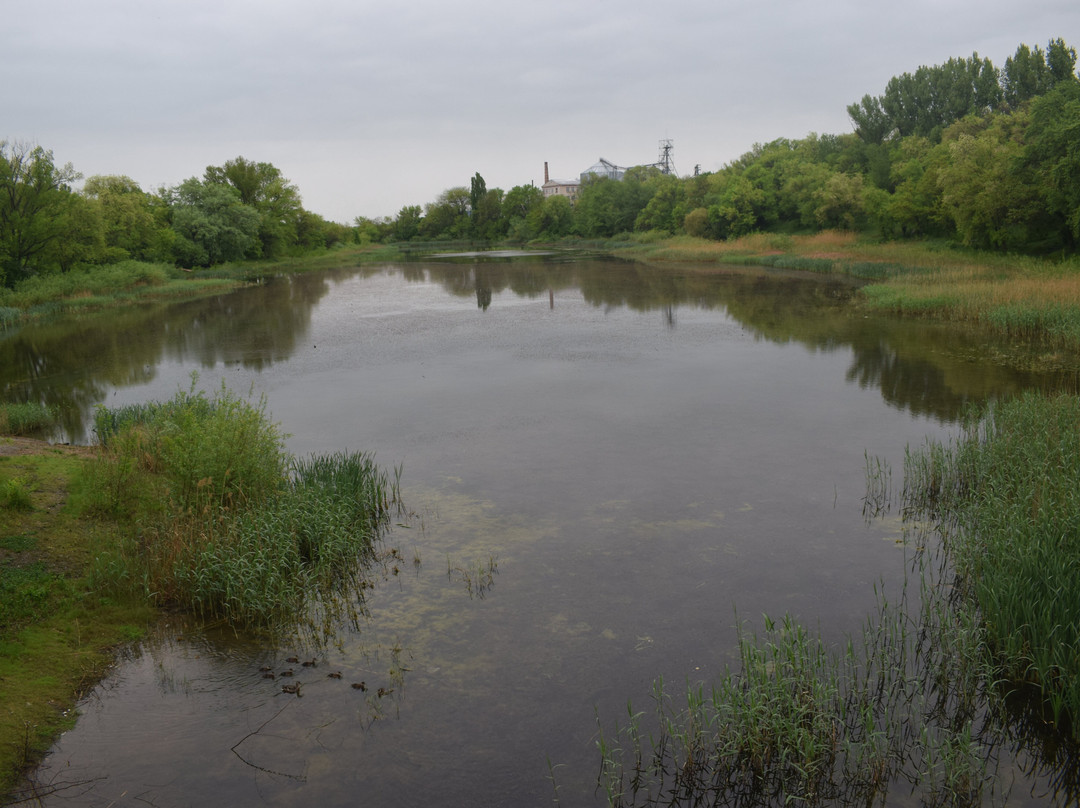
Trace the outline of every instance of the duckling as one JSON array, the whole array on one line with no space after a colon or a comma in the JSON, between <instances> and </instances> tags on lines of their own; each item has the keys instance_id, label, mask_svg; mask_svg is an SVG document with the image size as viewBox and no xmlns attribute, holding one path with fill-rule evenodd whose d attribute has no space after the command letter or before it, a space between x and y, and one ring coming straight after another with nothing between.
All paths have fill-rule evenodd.
<instances>
[{"instance_id":1,"label":"duckling","mask_svg":"<svg viewBox=\"0 0 1080 808\"><path fill-rule=\"evenodd\" d=\"M303 667L316 667L317 663L316 657L301 663Z\"/></svg>"},{"instance_id":2,"label":"duckling","mask_svg":"<svg viewBox=\"0 0 1080 808\"><path fill-rule=\"evenodd\" d=\"M350 686L354 689L357 689L362 691L366 691L367 687L365 682L361 681L362 682L354 683Z\"/></svg>"},{"instance_id":3,"label":"duckling","mask_svg":"<svg viewBox=\"0 0 1080 808\"><path fill-rule=\"evenodd\" d=\"M339 672L331 672L327 674L327 678L337 679L341 679L343 675Z\"/></svg>"},{"instance_id":4,"label":"duckling","mask_svg":"<svg viewBox=\"0 0 1080 808\"><path fill-rule=\"evenodd\" d=\"M267 679L275 679L275 674L272 672L267 671L262 674L262 678Z\"/></svg>"},{"instance_id":5,"label":"duckling","mask_svg":"<svg viewBox=\"0 0 1080 808\"><path fill-rule=\"evenodd\" d=\"M288 669L282 672L278 675L285 677L290 677L294 675L294 671L292 669Z\"/></svg>"},{"instance_id":6,"label":"duckling","mask_svg":"<svg viewBox=\"0 0 1080 808\"><path fill-rule=\"evenodd\" d=\"M377 689L377 694L380 698L389 695L393 693L393 688L385 688L381 687Z\"/></svg>"},{"instance_id":7,"label":"duckling","mask_svg":"<svg viewBox=\"0 0 1080 808\"><path fill-rule=\"evenodd\" d=\"M288 663L297 663L300 661L298 657L294 655L289 657L285 660Z\"/></svg>"},{"instance_id":8,"label":"duckling","mask_svg":"<svg viewBox=\"0 0 1080 808\"><path fill-rule=\"evenodd\" d=\"M283 693L294 694L298 696L300 695L301 684L298 682L293 684L283 685L282 690Z\"/></svg>"}]
</instances>

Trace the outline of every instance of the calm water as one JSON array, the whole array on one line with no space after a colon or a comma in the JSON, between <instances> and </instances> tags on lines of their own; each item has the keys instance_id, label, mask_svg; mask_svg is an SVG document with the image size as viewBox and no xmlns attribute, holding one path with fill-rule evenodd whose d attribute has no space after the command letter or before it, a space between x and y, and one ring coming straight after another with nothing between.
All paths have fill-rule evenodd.
<instances>
[{"instance_id":1,"label":"calm water","mask_svg":"<svg viewBox=\"0 0 1080 808\"><path fill-rule=\"evenodd\" d=\"M865 455L882 456L901 474L904 447L950 436L963 405L1028 387L1073 384L1072 372L1021 373L1013 348L987 345L947 329L870 320L852 310L853 287L843 282L749 270L702 274L600 261L434 261L273 280L220 298L26 329L0 340L0 388L7 398L36 398L65 406L64 438L85 443L92 406L168 398L198 370L200 386L263 395L295 454L372 449L386 466L404 464L404 497L417 516L386 539L395 552L370 600L370 620L305 670L285 663L293 648L270 649L222 631L176 624L131 653L85 703L78 726L62 738L37 776L41 784L66 785L47 805L546 805L558 791L565 805L595 804L596 722L624 716L628 698L645 707L657 676L675 686L719 676L734 660L736 623L789 613L833 639L858 629L874 603L874 584L899 581L905 561L894 522L864 522ZM287 695L258 671L296 667L302 698Z\"/></svg>"}]
</instances>

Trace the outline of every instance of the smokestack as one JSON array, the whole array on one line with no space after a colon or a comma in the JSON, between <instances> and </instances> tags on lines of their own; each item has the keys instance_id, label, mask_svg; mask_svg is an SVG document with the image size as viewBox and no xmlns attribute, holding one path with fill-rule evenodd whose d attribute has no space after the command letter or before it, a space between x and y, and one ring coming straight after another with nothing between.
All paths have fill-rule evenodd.
<instances>
[{"instance_id":1,"label":"smokestack","mask_svg":"<svg viewBox=\"0 0 1080 808\"><path fill-rule=\"evenodd\" d=\"M544 183L546 184L549 180L548 162L546 160L544 163Z\"/></svg>"}]
</instances>

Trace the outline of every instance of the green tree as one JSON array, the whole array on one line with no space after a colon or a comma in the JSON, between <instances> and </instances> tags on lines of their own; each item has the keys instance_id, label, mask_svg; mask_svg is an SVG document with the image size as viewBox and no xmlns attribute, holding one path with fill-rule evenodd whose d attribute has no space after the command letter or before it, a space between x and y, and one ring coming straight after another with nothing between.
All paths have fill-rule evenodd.
<instances>
[{"instance_id":1,"label":"green tree","mask_svg":"<svg viewBox=\"0 0 1080 808\"><path fill-rule=\"evenodd\" d=\"M38 146L0 141L0 282L9 286L35 274L64 268L57 247L66 236L70 222L67 218L73 197L70 185L81 177L69 163L61 167L55 164L52 152Z\"/></svg>"},{"instance_id":2,"label":"green tree","mask_svg":"<svg viewBox=\"0 0 1080 808\"><path fill-rule=\"evenodd\" d=\"M108 176L96 175L88 178L83 186L82 195L93 204L101 220L105 250L105 260L114 261L129 258L140 260L160 260L168 254L162 250L168 242L155 216L151 197L143 191L135 181L126 176Z\"/></svg>"},{"instance_id":3,"label":"green tree","mask_svg":"<svg viewBox=\"0 0 1080 808\"><path fill-rule=\"evenodd\" d=\"M818 225L825 228L853 230L862 225L866 216L863 179L861 175L836 172L829 175L821 187L813 192L815 202L814 215Z\"/></svg>"},{"instance_id":4,"label":"green tree","mask_svg":"<svg viewBox=\"0 0 1080 808\"><path fill-rule=\"evenodd\" d=\"M192 177L179 185L170 195L172 226L176 234L174 253L179 264L191 266L206 266L258 256L260 217L255 209L242 203L239 191L231 186Z\"/></svg>"},{"instance_id":5,"label":"green tree","mask_svg":"<svg viewBox=\"0 0 1080 808\"><path fill-rule=\"evenodd\" d=\"M914 136L904 139L896 145L896 156L892 165L891 176L894 192L880 197L867 198L870 213L874 216L884 237L913 237L951 234L952 230L947 224L941 206L941 190L938 180L938 168L948 160L948 148L944 145L933 146L927 138Z\"/></svg>"},{"instance_id":6,"label":"green tree","mask_svg":"<svg viewBox=\"0 0 1080 808\"><path fill-rule=\"evenodd\" d=\"M938 171L943 207L953 220L958 234L966 245L981 248L1016 250L1026 248L1041 227L1039 193L1024 165L1023 136L1028 116L1015 113L1011 115L997 115L988 120L970 119L951 127L943 141L947 146L948 158Z\"/></svg>"},{"instance_id":7,"label":"green tree","mask_svg":"<svg viewBox=\"0 0 1080 808\"><path fill-rule=\"evenodd\" d=\"M574 211L568 198L560 195L553 195L544 199L542 204L534 208L530 213L528 218L530 231L534 233L534 238L547 239L558 239L570 234L574 225Z\"/></svg>"},{"instance_id":8,"label":"green tree","mask_svg":"<svg viewBox=\"0 0 1080 808\"><path fill-rule=\"evenodd\" d=\"M860 103L848 106L848 112L860 136L868 143L880 143L895 132L899 136L919 135L938 141L944 128L968 115L986 113L998 107L1003 96L998 71L989 60L981 58L975 52L969 59L953 58L941 65L920 67L913 73L905 73L889 80L882 96L876 98L866 95Z\"/></svg>"},{"instance_id":9,"label":"green tree","mask_svg":"<svg viewBox=\"0 0 1080 808\"><path fill-rule=\"evenodd\" d=\"M582 185L575 207L575 230L580 236L610 238L619 233L632 232L636 219L653 195L655 188L644 181L654 173L659 174L658 170L636 167L627 171L622 180L591 176Z\"/></svg>"},{"instance_id":10,"label":"green tree","mask_svg":"<svg viewBox=\"0 0 1080 808\"><path fill-rule=\"evenodd\" d=\"M1049 89L1051 81L1051 74L1042 51L1037 45L1033 50L1025 44L1021 44L1013 56L1007 58L1002 72L1003 100L1010 108L1014 108Z\"/></svg>"},{"instance_id":11,"label":"green tree","mask_svg":"<svg viewBox=\"0 0 1080 808\"><path fill-rule=\"evenodd\" d=\"M486 181L477 171L470 180L470 191L469 195L470 207L472 211L478 210L481 201L487 192Z\"/></svg>"},{"instance_id":12,"label":"green tree","mask_svg":"<svg viewBox=\"0 0 1080 808\"><path fill-rule=\"evenodd\" d=\"M687 193L686 184L673 175L661 174L645 181L653 186L652 196L635 219L635 230L656 230L671 234L679 233L687 211Z\"/></svg>"},{"instance_id":13,"label":"green tree","mask_svg":"<svg viewBox=\"0 0 1080 808\"><path fill-rule=\"evenodd\" d=\"M302 209L301 200L298 189L287 180L278 169L270 163L249 161L241 156L228 161L221 166L207 166L204 177L206 182L227 186L237 191L240 203L254 209L259 215L258 237L260 246L257 255L270 258L279 256L298 241L298 229Z\"/></svg>"},{"instance_id":14,"label":"green tree","mask_svg":"<svg viewBox=\"0 0 1080 808\"><path fill-rule=\"evenodd\" d=\"M885 113L880 98L875 98L866 93L861 101L848 106L847 111L859 138L869 144L881 144L892 135L896 127L891 117Z\"/></svg>"},{"instance_id":15,"label":"green tree","mask_svg":"<svg viewBox=\"0 0 1080 808\"><path fill-rule=\"evenodd\" d=\"M460 239L467 238L469 234L469 221L470 189L458 186L444 190L435 202L429 203L425 208L425 213L419 227L419 234L426 239L432 240L445 239Z\"/></svg>"},{"instance_id":16,"label":"green tree","mask_svg":"<svg viewBox=\"0 0 1080 808\"><path fill-rule=\"evenodd\" d=\"M501 216L504 230L512 240L524 243L536 237L537 233L528 226L528 218L533 210L543 204L544 198L541 189L532 184L522 186L516 186L506 193L503 199Z\"/></svg>"},{"instance_id":17,"label":"green tree","mask_svg":"<svg viewBox=\"0 0 1080 808\"><path fill-rule=\"evenodd\" d=\"M422 208L418 205L402 207L390 228L391 236L395 241L409 241L418 235L423 214Z\"/></svg>"},{"instance_id":18,"label":"green tree","mask_svg":"<svg viewBox=\"0 0 1080 808\"><path fill-rule=\"evenodd\" d=\"M1029 126L1024 135L1026 164L1036 175L1047 215L1055 220L1064 245L1075 249L1080 243L1080 81L1062 81L1051 92L1036 99L1031 105Z\"/></svg>"}]
</instances>

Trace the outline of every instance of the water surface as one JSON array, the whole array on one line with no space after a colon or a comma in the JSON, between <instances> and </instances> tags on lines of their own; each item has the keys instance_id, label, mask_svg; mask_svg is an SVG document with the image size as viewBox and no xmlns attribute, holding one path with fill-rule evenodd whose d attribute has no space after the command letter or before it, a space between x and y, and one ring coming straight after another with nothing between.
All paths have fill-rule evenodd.
<instances>
[{"instance_id":1,"label":"water surface","mask_svg":"<svg viewBox=\"0 0 1080 808\"><path fill-rule=\"evenodd\" d=\"M472 257L282 278L214 299L26 328L0 341L0 390L65 406L65 438L87 442L92 406L168 398L198 371L200 385L263 396L295 454L371 449L386 466L404 464L404 497L417 516L393 531L366 623L303 670L284 661L292 649L272 649L222 630L175 624L131 653L85 704L77 727L62 738L37 776L41 784L71 784L44 803L69 805L204 804L537 805L551 803L557 785L565 805L594 803L596 720L623 715L628 699L645 706L657 676L676 686L711 679L735 663L736 623L789 613L835 640L859 628L874 603L874 584L896 585L905 565L894 522L866 523L861 512L867 454L888 459L899 477L905 445L949 437L964 405L1021 389L1072 384L1074 371L1018 372L1013 349L944 328L867 318L852 305L854 286L842 281L754 270L680 271L605 261L486 261ZM262 666L295 669L300 699L259 674Z\"/></svg>"}]
</instances>

